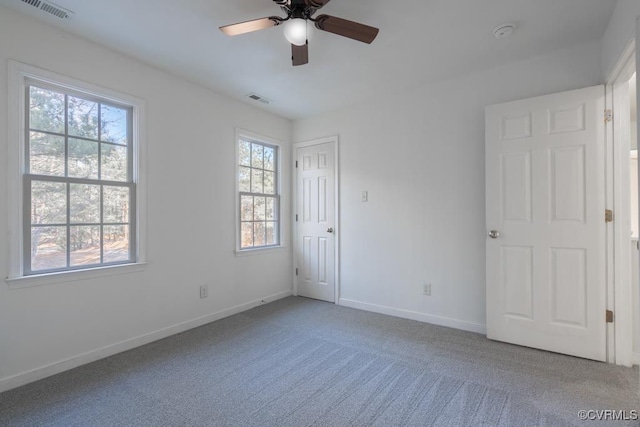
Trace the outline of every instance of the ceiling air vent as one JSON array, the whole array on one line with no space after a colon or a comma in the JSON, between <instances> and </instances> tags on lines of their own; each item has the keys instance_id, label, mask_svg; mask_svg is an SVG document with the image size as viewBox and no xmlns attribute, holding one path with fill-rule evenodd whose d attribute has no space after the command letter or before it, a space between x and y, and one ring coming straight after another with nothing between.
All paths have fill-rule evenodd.
<instances>
[{"instance_id":1,"label":"ceiling air vent","mask_svg":"<svg viewBox=\"0 0 640 427\"><path fill-rule=\"evenodd\" d=\"M262 96L255 93L250 93L252 94L247 95L248 98L253 100L256 101L260 102L264 104L269 104L271 101L268 99Z\"/></svg>"},{"instance_id":2,"label":"ceiling air vent","mask_svg":"<svg viewBox=\"0 0 640 427\"><path fill-rule=\"evenodd\" d=\"M39 0L21 0L22 2L37 8L45 12L55 16L61 19L66 19L73 15L71 11L61 7L51 2Z\"/></svg>"}]
</instances>

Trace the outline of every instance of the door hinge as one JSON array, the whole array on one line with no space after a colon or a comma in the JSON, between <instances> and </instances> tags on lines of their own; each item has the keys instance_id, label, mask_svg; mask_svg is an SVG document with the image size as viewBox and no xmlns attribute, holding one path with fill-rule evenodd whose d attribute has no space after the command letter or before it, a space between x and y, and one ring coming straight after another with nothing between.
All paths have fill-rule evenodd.
<instances>
[{"instance_id":1,"label":"door hinge","mask_svg":"<svg viewBox=\"0 0 640 427\"><path fill-rule=\"evenodd\" d=\"M606 323L613 323L614 321L614 315L613 311L610 310L606 310Z\"/></svg>"},{"instance_id":2,"label":"door hinge","mask_svg":"<svg viewBox=\"0 0 640 427\"><path fill-rule=\"evenodd\" d=\"M295 167L298 168L298 161L295 161Z\"/></svg>"},{"instance_id":3,"label":"door hinge","mask_svg":"<svg viewBox=\"0 0 640 427\"><path fill-rule=\"evenodd\" d=\"M607 123L612 122L613 120L613 113L611 109L608 109L604 111L604 122Z\"/></svg>"},{"instance_id":4,"label":"door hinge","mask_svg":"<svg viewBox=\"0 0 640 427\"><path fill-rule=\"evenodd\" d=\"M298 268L296 268L295 271L295 275L298 276Z\"/></svg>"},{"instance_id":5,"label":"door hinge","mask_svg":"<svg viewBox=\"0 0 640 427\"><path fill-rule=\"evenodd\" d=\"M295 217L295 221L298 222L298 214L296 214Z\"/></svg>"},{"instance_id":6,"label":"door hinge","mask_svg":"<svg viewBox=\"0 0 640 427\"><path fill-rule=\"evenodd\" d=\"M606 223L613 222L614 217L613 215L613 211L608 209L606 210L605 211L605 221Z\"/></svg>"}]
</instances>

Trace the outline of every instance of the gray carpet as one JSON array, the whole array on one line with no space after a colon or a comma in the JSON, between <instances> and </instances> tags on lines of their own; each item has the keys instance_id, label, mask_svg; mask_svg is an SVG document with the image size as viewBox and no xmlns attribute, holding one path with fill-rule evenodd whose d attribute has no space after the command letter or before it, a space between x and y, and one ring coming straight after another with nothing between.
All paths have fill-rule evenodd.
<instances>
[{"instance_id":1,"label":"gray carpet","mask_svg":"<svg viewBox=\"0 0 640 427\"><path fill-rule=\"evenodd\" d=\"M638 370L630 369L494 342L476 334L340 307L307 299L290 297L256 309L0 394L0 426L431 426L556 426L585 425L577 416L580 409L638 410ZM640 425L636 422L621 421L610 423L617 426Z\"/></svg>"}]
</instances>

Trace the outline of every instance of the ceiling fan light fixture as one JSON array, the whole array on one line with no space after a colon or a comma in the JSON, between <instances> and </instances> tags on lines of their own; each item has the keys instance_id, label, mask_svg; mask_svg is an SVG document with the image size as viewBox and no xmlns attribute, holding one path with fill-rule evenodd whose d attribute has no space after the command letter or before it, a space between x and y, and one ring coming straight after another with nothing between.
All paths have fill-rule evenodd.
<instances>
[{"instance_id":1,"label":"ceiling fan light fixture","mask_svg":"<svg viewBox=\"0 0 640 427\"><path fill-rule=\"evenodd\" d=\"M286 39L291 43L297 46L302 46L306 44L307 40L307 21L304 19L298 18L294 18L287 21L284 25L284 34Z\"/></svg>"}]
</instances>

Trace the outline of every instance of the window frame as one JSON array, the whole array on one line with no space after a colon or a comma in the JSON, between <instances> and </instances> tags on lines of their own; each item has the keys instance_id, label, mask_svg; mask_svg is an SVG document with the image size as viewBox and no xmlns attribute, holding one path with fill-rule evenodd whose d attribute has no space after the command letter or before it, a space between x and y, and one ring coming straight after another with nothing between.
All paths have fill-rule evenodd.
<instances>
[{"instance_id":1,"label":"window frame","mask_svg":"<svg viewBox=\"0 0 640 427\"><path fill-rule=\"evenodd\" d=\"M282 205L281 183L282 179L282 144L277 140L246 130L237 128L234 142L235 146L235 215L235 251L236 255L246 255L259 253L263 253L283 248ZM241 201L243 196L257 196L274 197L276 200L276 219L272 222L276 223L277 230L275 236L277 240L276 244L269 245L255 246L243 248L241 245L242 221ZM274 164L274 180L275 194L270 194L247 192L240 192L240 153L239 149L241 141L245 141L258 144L275 149Z\"/></svg>"},{"instance_id":2,"label":"window frame","mask_svg":"<svg viewBox=\"0 0 640 427\"><path fill-rule=\"evenodd\" d=\"M8 175L9 229L9 275L6 280L11 287L22 287L73 280L75 278L89 278L139 270L146 264L146 225L143 221L146 215L145 163L141 160L146 158L144 149L145 103L141 99L69 77L10 60L9 65L9 124L9 150L7 170ZM29 143L27 136L28 132L28 88L30 84L47 89L52 89L70 96L77 95L85 99L98 100L108 105L123 106L131 109L129 128L131 144L128 148L128 164L130 179L117 184L133 189L130 198L131 209L136 209L130 216L130 239L132 243L130 260L124 262L95 264L87 266L66 267L61 269L38 271L32 271L26 265L28 258L25 251L31 251L26 242L31 238L31 214L29 210L30 203L27 185L38 175L29 175L27 166ZM107 184L109 181L95 180ZM69 178L65 176L64 182L68 182ZM55 178L51 181L63 182Z\"/></svg>"}]
</instances>

